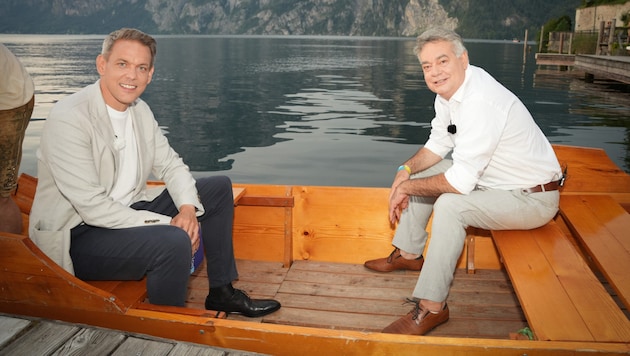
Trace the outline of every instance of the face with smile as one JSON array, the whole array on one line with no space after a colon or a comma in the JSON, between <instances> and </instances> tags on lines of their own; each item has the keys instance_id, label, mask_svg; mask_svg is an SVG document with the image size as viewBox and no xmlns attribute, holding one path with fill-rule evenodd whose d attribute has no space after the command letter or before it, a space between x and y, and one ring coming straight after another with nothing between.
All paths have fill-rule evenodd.
<instances>
[{"instance_id":1,"label":"face with smile","mask_svg":"<svg viewBox=\"0 0 630 356\"><path fill-rule=\"evenodd\" d=\"M99 55L96 60L97 68L100 78L100 86L102 94L107 105L118 111L124 111L143 93L147 86L151 81L154 70L152 63L151 49L137 40L118 39L113 45L108 55Z\"/></svg>"},{"instance_id":2,"label":"face with smile","mask_svg":"<svg viewBox=\"0 0 630 356\"><path fill-rule=\"evenodd\" d=\"M418 58L421 64L424 75L425 82L430 90L448 100L450 99L463 83L465 78L465 71L468 65L468 58L466 50L457 58L453 44L448 41L442 40L425 43L418 55Z\"/></svg>"}]
</instances>

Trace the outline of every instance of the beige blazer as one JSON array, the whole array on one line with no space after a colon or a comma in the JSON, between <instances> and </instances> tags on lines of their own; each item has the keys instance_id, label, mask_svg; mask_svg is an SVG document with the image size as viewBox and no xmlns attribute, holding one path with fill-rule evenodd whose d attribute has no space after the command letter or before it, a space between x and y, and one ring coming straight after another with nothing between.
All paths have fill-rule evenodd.
<instances>
[{"instance_id":1,"label":"beige blazer","mask_svg":"<svg viewBox=\"0 0 630 356\"><path fill-rule=\"evenodd\" d=\"M108 197L117 178L120 161L119 152L114 146L114 134L98 81L78 92L59 101L51 110L44 127L37 155L38 161L38 184L30 216L29 235L37 246L53 260L70 273L74 273L69 251L70 247L70 230L81 223L108 228L124 228L155 224L170 224L170 217L147 211L137 211ZM199 201L194 179L179 155L172 149L157 123L148 105L139 98L131 107L133 125L138 147L139 162L138 173L139 178L134 193L133 202L153 199L163 191L164 187L147 189L146 182L150 177L163 180L176 205L191 204L197 206L198 216L204 213L203 207Z\"/></svg>"}]
</instances>

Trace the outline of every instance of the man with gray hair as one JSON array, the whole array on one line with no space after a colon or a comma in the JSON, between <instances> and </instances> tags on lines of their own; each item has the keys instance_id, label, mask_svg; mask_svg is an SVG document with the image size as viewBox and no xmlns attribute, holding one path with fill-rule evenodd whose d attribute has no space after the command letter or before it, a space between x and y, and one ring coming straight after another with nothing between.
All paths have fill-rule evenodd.
<instances>
[{"instance_id":1,"label":"man with gray hair","mask_svg":"<svg viewBox=\"0 0 630 356\"><path fill-rule=\"evenodd\" d=\"M399 167L392 185L389 200L389 216L392 223L399 222L392 243L395 248L388 257L365 262L365 267L374 271L417 270L420 274L410 300L414 305L411 311L385 328L384 333L423 335L449 319L449 310L446 302L456 265L464 245L467 227L471 226L489 230L512 229L531 229L544 225L554 217L557 212L563 175L552 147L522 102L484 70L470 64L467 51L460 36L453 31L438 28L428 30L418 37L415 52L420 62L427 87L436 94L434 105L435 111L428 142ZM432 213L431 239L423 259L428 236L426 226ZM450 152L453 159L444 159Z\"/></svg>"}]
</instances>

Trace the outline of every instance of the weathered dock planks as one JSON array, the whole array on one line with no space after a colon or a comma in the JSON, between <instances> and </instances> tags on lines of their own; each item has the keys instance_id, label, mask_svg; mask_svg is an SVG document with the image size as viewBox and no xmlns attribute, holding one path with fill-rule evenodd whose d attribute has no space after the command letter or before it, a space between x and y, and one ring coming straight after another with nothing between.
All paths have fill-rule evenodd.
<instances>
[{"instance_id":1,"label":"weathered dock planks","mask_svg":"<svg viewBox=\"0 0 630 356\"><path fill-rule=\"evenodd\" d=\"M114 330L65 323L57 321L19 317L0 314L0 355L71 355L75 356L84 355L96 356L103 355L121 356L126 355L179 356L193 355L200 356L247 356L260 354L180 342L143 335L130 334Z\"/></svg>"},{"instance_id":2,"label":"weathered dock planks","mask_svg":"<svg viewBox=\"0 0 630 356\"><path fill-rule=\"evenodd\" d=\"M585 77L587 81L592 81L596 77L603 78L620 82L630 84L630 56L607 56L601 55L569 54L547 53L535 53L536 65L550 66L571 67L585 73Z\"/></svg>"},{"instance_id":3,"label":"weathered dock planks","mask_svg":"<svg viewBox=\"0 0 630 356\"><path fill-rule=\"evenodd\" d=\"M575 61L575 67L580 70L583 70L587 75L586 79L591 80L595 77L601 77L612 80L618 81L623 83L630 84L630 56L607 56L585 55L577 55Z\"/></svg>"}]
</instances>

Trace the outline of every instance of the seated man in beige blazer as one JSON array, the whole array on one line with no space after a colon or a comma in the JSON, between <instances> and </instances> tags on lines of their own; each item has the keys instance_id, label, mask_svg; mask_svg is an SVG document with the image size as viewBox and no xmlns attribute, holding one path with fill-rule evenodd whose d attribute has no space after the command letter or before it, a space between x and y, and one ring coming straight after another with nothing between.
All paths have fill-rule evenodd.
<instances>
[{"instance_id":1,"label":"seated man in beige blazer","mask_svg":"<svg viewBox=\"0 0 630 356\"><path fill-rule=\"evenodd\" d=\"M96 60L96 65L100 78L97 82L59 101L52 109L44 127L38 154L38 185L31 214L29 232L36 244L55 261L81 279L98 280L134 280L147 276L148 301L157 304L184 306L192 254L199 247L200 231L206 256L209 287L205 308L253 317L265 315L279 309L281 304L274 300L254 300L230 284L237 276L232 241L233 205L232 186L228 177L216 176L195 180L178 154L172 149L147 104L139 98L153 78L156 42L151 36L134 29L121 29L108 35ZM147 189L146 182L151 175L165 182L165 188Z\"/></svg>"}]
</instances>

